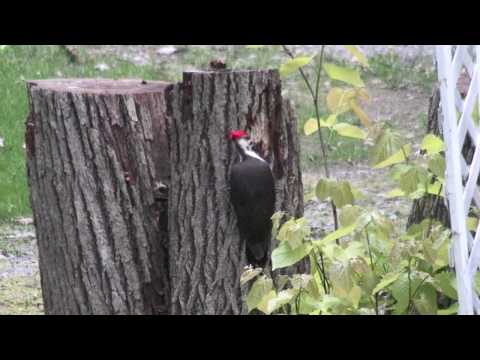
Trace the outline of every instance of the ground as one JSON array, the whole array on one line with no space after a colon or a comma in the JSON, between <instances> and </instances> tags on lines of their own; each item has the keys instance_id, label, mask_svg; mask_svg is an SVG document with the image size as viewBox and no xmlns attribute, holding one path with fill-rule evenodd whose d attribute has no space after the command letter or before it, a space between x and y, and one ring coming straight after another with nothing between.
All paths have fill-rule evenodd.
<instances>
[{"instance_id":1,"label":"ground","mask_svg":"<svg viewBox=\"0 0 480 360\"><path fill-rule=\"evenodd\" d=\"M29 219L18 219L15 223L0 225L0 315L11 314L42 314L43 312L38 265L38 254L36 246L34 228Z\"/></svg>"},{"instance_id":2,"label":"ground","mask_svg":"<svg viewBox=\"0 0 480 360\"><path fill-rule=\"evenodd\" d=\"M79 57L83 67L78 71L62 62L62 66L43 72L37 71L37 77L89 76L122 77L148 77L157 72L162 74L162 79L173 81L180 79L182 70L201 69L212 58L223 57L233 68L277 66L282 58L279 52L266 50L256 52L239 47L198 45L194 46L122 46L110 45L106 46L69 46ZM372 72L364 74L372 102L363 104L369 115L377 121L386 121L402 132L404 136L417 143L424 136L429 98L435 77L433 69L433 46L367 46L362 47L370 58ZM38 260L34 231L28 211L23 210L14 216L14 220L2 220L2 207L0 203L0 314L42 314L42 304ZM385 181L384 170L372 170L366 163L363 147L349 143L343 143L336 141L331 143L332 159L332 177L350 180L365 195L364 204L376 208L393 220L397 227L404 227L411 205L406 201L386 198L385 194L393 188L393 184ZM316 137L301 136L302 166L306 196L305 216L310 220L315 232L319 235L332 229L332 223L329 205L311 198L309 194L323 173L320 164L319 148ZM300 125L313 114L300 78L294 77L284 80L284 94L293 101L296 107ZM339 46L327 50L329 57L348 59L348 54ZM318 46L295 46L296 53L318 51ZM18 112L15 116L24 117L24 110ZM0 125L0 138L6 137ZM22 176L24 171L21 166L19 171Z\"/></svg>"}]
</instances>

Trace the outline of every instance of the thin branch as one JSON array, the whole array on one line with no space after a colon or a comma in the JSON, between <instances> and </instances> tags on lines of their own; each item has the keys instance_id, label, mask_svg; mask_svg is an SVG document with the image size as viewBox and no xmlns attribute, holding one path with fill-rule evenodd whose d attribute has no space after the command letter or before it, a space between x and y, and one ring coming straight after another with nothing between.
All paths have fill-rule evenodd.
<instances>
[{"instance_id":1,"label":"thin branch","mask_svg":"<svg viewBox=\"0 0 480 360\"><path fill-rule=\"evenodd\" d=\"M369 237L368 226L370 223L365 227L366 240L369 256L371 264L371 269L373 274L375 274L375 265L373 261L373 257L371 249L370 239ZM379 292L375 293L375 311L376 315L379 315L378 300L378 293Z\"/></svg>"},{"instance_id":2,"label":"thin branch","mask_svg":"<svg viewBox=\"0 0 480 360\"><path fill-rule=\"evenodd\" d=\"M409 256L408 265L408 288L409 300L407 308L407 314L409 310L410 309L410 305L412 301L411 283L411 262L412 258L410 257Z\"/></svg>"},{"instance_id":3,"label":"thin branch","mask_svg":"<svg viewBox=\"0 0 480 360\"><path fill-rule=\"evenodd\" d=\"M323 65L324 53L325 45L322 45L320 55L319 65L317 73L316 87L315 94L316 99L318 99L319 98L320 82Z\"/></svg>"},{"instance_id":4,"label":"thin branch","mask_svg":"<svg viewBox=\"0 0 480 360\"><path fill-rule=\"evenodd\" d=\"M323 138L323 135L320 118L319 103L319 95L320 83L323 65L324 53L325 45L322 45L319 59L318 70L316 73L316 87L314 91L310 81L302 68L299 68L299 72L301 75L311 95L314 105L319 137L321 148L323 161L323 165L325 173L326 179L330 178L330 173L328 165L328 155L325 142ZM331 201L331 206L334 220L334 224L335 230L339 230L337 210L335 205L333 201ZM293 53L286 45L282 45L283 50L290 58L294 59L296 57Z\"/></svg>"},{"instance_id":5,"label":"thin branch","mask_svg":"<svg viewBox=\"0 0 480 360\"><path fill-rule=\"evenodd\" d=\"M414 304L413 305L413 300L417 294L422 285L423 285L430 275L427 275L420 283L415 290L409 302L407 310L408 311L412 308Z\"/></svg>"},{"instance_id":6,"label":"thin branch","mask_svg":"<svg viewBox=\"0 0 480 360\"><path fill-rule=\"evenodd\" d=\"M434 209L437 203L437 201L440 197L443 187L443 184L441 184L435 198L432 199L432 203L430 211L431 216L430 216L428 228L427 233L427 238L430 237L433 224L433 215Z\"/></svg>"},{"instance_id":7,"label":"thin branch","mask_svg":"<svg viewBox=\"0 0 480 360\"><path fill-rule=\"evenodd\" d=\"M313 99L315 100L315 93L312 87L308 78L302 68L299 68L299 71ZM295 55L288 49L286 45L282 45L282 47L284 51L290 58L294 59L295 57Z\"/></svg>"}]
</instances>

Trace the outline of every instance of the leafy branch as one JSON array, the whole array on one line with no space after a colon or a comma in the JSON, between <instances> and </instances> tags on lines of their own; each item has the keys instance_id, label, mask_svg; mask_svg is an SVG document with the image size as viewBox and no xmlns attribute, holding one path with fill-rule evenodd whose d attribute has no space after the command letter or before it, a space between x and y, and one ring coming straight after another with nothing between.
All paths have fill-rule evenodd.
<instances>
[{"instance_id":1,"label":"leafy branch","mask_svg":"<svg viewBox=\"0 0 480 360\"><path fill-rule=\"evenodd\" d=\"M355 205L355 201L362 194L347 181L337 181L329 178L328 157L323 129L327 128L330 136L334 134L363 141L369 148L369 159L373 169L391 168L390 176L400 186L389 193L388 197L402 197L410 201L428 195L442 196L445 161L441 154L444 148L442 140L432 135L427 135L420 146L426 155L428 166L412 154L413 145L405 143L405 139L387 126L373 123L357 103L357 99L368 99L368 94L357 70L323 62L325 45L322 48L315 67L315 79L311 81L303 67L309 64L313 58L295 56L287 46L282 46L283 51L291 59L281 67L282 77L298 71L305 83L315 108L315 117L306 121L304 129L307 136L318 131L326 178L319 180L315 190L317 198L321 201L329 200L335 212L335 230L318 239L312 238L308 221L304 218L288 220L274 232L280 244L272 253L272 270L286 268L308 258L311 270L310 274L296 274L289 276L278 290L273 288L272 281L265 276L255 274L258 278L253 285L247 301L250 310L258 309L267 314L272 314L287 309L296 314L380 314L379 296L382 292L395 301L386 310L398 314L417 312L423 314L436 313L441 314L452 313L452 306L447 309L438 309L437 298L440 294L455 298L455 291L449 282L451 273L448 268L448 249L451 233L439 223L431 219L425 219L422 223L411 226L405 233L396 233L393 222L373 210ZM331 114L324 119L320 118L319 95L322 70L333 80L353 86L349 88L333 87L329 92L326 99L327 107ZM365 129L340 121L341 115L353 111ZM355 46L345 46L359 62L368 67L366 59ZM427 274L422 280L419 274ZM422 297L416 298L421 291Z\"/></svg>"},{"instance_id":2,"label":"leafy branch","mask_svg":"<svg viewBox=\"0 0 480 360\"><path fill-rule=\"evenodd\" d=\"M322 45L318 62L318 67L316 70L316 77L315 90L313 87L308 77L301 66L298 70L304 81L311 95L314 106L316 119L318 128L319 140L321 147L323 166L326 178L330 179L330 172L328 164L328 155L325 142L322 131L321 126L319 103L319 97L320 83L323 65L325 45ZM338 230L338 215L336 206L332 199L331 204L335 230ZM292 60L296 57L291 50L286 45L282 45L284 51Z\"/></svg>"}]
</instances>

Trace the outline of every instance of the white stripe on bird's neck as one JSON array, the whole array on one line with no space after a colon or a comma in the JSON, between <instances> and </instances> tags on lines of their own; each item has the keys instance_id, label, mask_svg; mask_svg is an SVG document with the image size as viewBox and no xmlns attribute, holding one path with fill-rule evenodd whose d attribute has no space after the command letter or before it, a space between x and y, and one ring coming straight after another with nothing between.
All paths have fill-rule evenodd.
<instances>
[{"instance_id":1,"label":"white stripe on bird's neck","mask_svg":"<svg viewBox=\"0 0 480 360\"><path fill-rule=\"evenodd\" d=\"M248 156L259 160L263 162L267 162L262 158L254 151L253 152L251 144L247 139L243 138L241 138L236 141L238 145L241 150L243 156Z\"/></svg>"}]
</instances>

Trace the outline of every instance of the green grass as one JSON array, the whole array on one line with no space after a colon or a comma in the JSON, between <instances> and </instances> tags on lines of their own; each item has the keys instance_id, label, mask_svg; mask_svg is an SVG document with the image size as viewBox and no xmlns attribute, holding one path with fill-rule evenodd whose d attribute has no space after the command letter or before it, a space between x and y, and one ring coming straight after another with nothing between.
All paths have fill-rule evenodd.
<instances>
[{"instance_id":1,"label":"green grass","mask_svg":"<svg viewBox=\"0 0 480 360\"><path fill-rule=\"evenodd\" d=\"M34 276L19 276L11 277L6 279L0 280L0 315L44 315L39 273Z\"/></svg>"},{"instance_id":2,"label":"green grass","mask_svg":"<svg viewBox=\"0 0 480 360\"><path fill-rule=\"evenodd\" d=\"M97 58L94 62L81 55L81 64L71 64L63 51L56 45L26 46L7 46L0 54L0 137L4 138L5 146L0 149L0 219L7 219L31 213L27 188L24 151L23 147L24 143L25 120L27 115L27 99L25 85L25 79L77 77L89 78L96 77L119 78L134 77L149 80L159 79L166 80L172 77L162 73L151 66L136 66L130 63L107 57ZM110 69L103 72L94 68L100 62L104 62L110 65Z\"/></svg>"},{"instance_id":3,"label":"green grass","mask_svg":"<svg viewBox=\"0 0 480 360\"><path fill-rule=\"evenodd\" d=\"M398 55L398 54L392 52L385 54L377 55L369 59L370 67L370 76L379 77L390 89L400 89L409 86L417 86L425 90L431 90L437 79L436 73L431 63L431 59L419 59L410 65L403 64Z\"/></svg>"}]
</instances>

